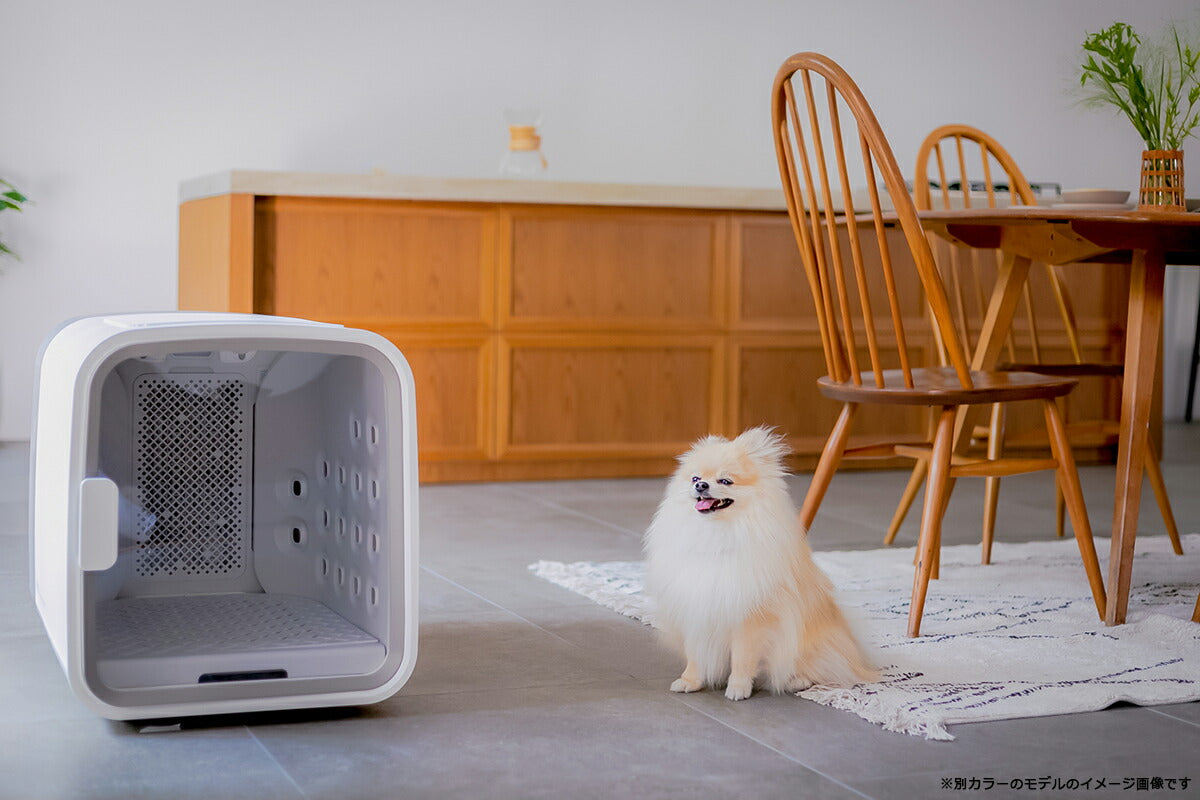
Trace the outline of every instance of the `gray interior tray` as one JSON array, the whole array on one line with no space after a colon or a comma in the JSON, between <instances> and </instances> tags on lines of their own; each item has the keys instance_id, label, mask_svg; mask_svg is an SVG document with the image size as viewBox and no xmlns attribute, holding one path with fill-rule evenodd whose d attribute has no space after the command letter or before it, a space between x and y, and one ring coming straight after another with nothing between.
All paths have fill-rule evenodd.
<instances>
[{"instance_id":1,"label":"gray interior tray","mask_svg":"<svg viewBox=\"0 0 1200 800\"><path fill-rule=\"evenodd\" d=\"M272 678L319 677L368 673L382 662L386 650L381 642L319 602L292 595L249 593L154 597L120 598L99 604L96 611L98 677L111 688L133 688Z\"/></svg>"}]
</instances>

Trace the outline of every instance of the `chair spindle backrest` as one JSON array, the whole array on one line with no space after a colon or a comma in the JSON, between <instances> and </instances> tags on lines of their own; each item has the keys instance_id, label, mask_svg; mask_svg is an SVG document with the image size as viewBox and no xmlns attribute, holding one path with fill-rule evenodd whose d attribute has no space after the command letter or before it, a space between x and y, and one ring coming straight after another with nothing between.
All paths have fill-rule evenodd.
<instances>
[{"instance_id":1,"label":"chair spindle backrest","mask_svg":"<svg viewBox=\"0 0 1200 800\"><path fill-rule=\"evenodd\" d=\"M896 266L886 233L889 224L898 223L926 296L948 361L964 386L972 386L967 358L955 328L950 303L914 206L891 149L860 89L838 64L817 53L800 53L788 59L776 75L772 99L772 117L778 164L793 229L813 297L829 376L836 381L862 385L864 375L878 387L884 386L884 370L899 368L906 386L912 387L912 362L897 290ZM882 282L888 298L892 336L880 336L870 290ZM872 240L879 253L878 263L864 257L864 240ZM886 366L882 353L888 345L896 348L899 364ZM892 202L893 212L885 217L880 185ZM865 197L855 203L855 187L865 186ZM860 336L865 346L867 363L863 363Z\"/></svg>"},{"instance_id":2,"label":"chair spindle backrest","mask_svg":"<svg viewBox=\"0 0 1200 800\"><path fill-rule=\"evenodd\" d=\"M919 210L1026 205L1037 205L1037 197L1013 158L995 139L983 131L967 125L953 124L935 128L919 147L914 183L914 200ZM949 290L959 333L968 348L972 347L984 314L991 286L985 286L985 266L993 269L999 264L1000 253L956 246L944 241L934 243L934 252ZM1082 359L1072 308L1060 275L1054 266L1046 265L1046 275L1076 363ZM1024 326L1028 334L1029 360L1036 363L1042 362L1041 336L1029 282L1024 287ZM1007 344L1010 359L1016 360L1015 346L1011 332Z\"/></svg>"}]
</instances>

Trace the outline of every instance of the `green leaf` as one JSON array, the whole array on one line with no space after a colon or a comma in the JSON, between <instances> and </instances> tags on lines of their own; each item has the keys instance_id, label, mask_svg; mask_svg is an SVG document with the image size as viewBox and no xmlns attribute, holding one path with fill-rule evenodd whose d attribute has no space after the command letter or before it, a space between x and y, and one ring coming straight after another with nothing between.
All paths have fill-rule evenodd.
<instances>
[{"instance_id":1,"label":"green leaf","mask_svg":"<svg viewBox=\"0 0 1200 800\"><path fill-rule=\"evenodd\" d=\"M1149 149L1176 149L1197 127L1198 119L1192 110L1200 99L1200 81L1196 78L1200 64L1200 49L1181 41L1177 27L1168 28L1170 36L1162 45L1142 47L1142 40L1131 26L1117 22L1096 33L1085 35L1083 46L1085 56L1080 69L1080 86L1093 92L1085 98L1090 104L1109 104L1125 115Z\"/></svg>"}]
</instances>

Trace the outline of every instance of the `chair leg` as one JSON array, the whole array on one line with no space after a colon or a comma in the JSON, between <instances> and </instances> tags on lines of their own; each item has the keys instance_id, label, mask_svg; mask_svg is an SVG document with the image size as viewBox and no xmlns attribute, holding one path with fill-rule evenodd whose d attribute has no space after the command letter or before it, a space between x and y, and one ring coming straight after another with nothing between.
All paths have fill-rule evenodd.
<instances>
[{"instance_id":1,"label":"chair leg","mask_svg":"<svg viewBox=\"0 0 1200 800\"><path fill-rule=\"evenodd\" d=\"M1064 538L1065 534L1065 513L1066 507L1061 485L1056 480L1055 488L1056 537L1060 538ZM1065 425L1066 415L1066 405L1065 401L1059 407L1060 411L1060 415L1063 419Z\"/></svg>"},{"instance_id":2,"label":"chair leg","mask_svg":"<svg viewBox=\"0 0 1200 800\"><path fill-rule=\"evenodd\" d=\"M1043 404L1045 418L1053 456L1058 465L1057 469L1058 483L1061 488L1100 620L1105 618L1106 596L1089 520L1073 455L1058 406L1053 400L1045 400Z\"/></svg>"},{"instance_id":3,"label":"chair leg","mask_svg":"<svg viewBox=\"0 0 1200 800\"><path fill-rule=\"evenodd\" d=\"M942 498L941 509L939 513L939 524L937 528L937 536L935 544L932 569L931 572L931 579L936 580L940 578L940 565L942 521L944 521L950 498L953 492L956 481L952 476L946 480L946 485L942 492Z\"/></svg>"},{"instance_id":4,"label":"chair leg","mask_svg":"<svg viewBox=\"0 0 1200 800\"><path fill-rule=\"evenodd\" d=\"M941 542L940 533L941 529L939 525L938 532L938 538L935 544L933 561L930 576L933 581L940 578L940 548ZM948 478L946 487L943 492L943 498L938 518L944 520L949 501L952 494L956 479ZM921 553L919 545L914 551L912 562L915 567L920 563Z\"/></svg>"},{"instance_id":5,"label":"chair leg","mask_svg":"<svg viewBox=\"0 0 1200 800\"><path fill-rule=\"evenodd\" d=\"M913 592L909 611L908 634L911 638L919 636L923 609L940 539L940 526L946 505L945 495L950 483L950 465L954 442L955 406L942 407L937 424L929 464L929 468L918 547L919 559L914 574Z\"/></svg>"},{"instance_id":6,"label":"chair leg","mask_svg":"<svg viewBox=\"0 0 1200 800\"><path fill-rule=\"evenodd\" d=\"M928 463L923 458L916 461L907 484L895 511L883 541L883 545L891 545L894 541L897 534L923 482L928 471Z\"/></svg>"},{"instance_id":7,"label":"chair leg","mask_svg":"<svg viewBox=\"0 0 1200 800\"><path fill-rule=\"evenodd\" d=\"M804 530L809 530L829 485L840 464L848 440L852 422L857 406L846 402L830 434L815 470L807 493L799 514L799 522Z\"/></svg>"},{"instance_id":8,"label":"chair leg","mask_svg":"<svg viewBox=\"0 0 1200 800\"><path fill-rule=\"evenodd\" d=\"M1192 617L1192 621L1195 622L1200 623L1200 596L1198 596L1195 608Z\"/></svg>"},{"instance_id":9,"label":"chair leg","mask_svg":"<svg viewBox=\"0 0 1200 800\"><path fill-rule=\"evenodd\" d=\"M993 542L1000 484L1000 477L988 475L985 479L985 498L983 523L981 564L989 564ZM1002 404L994 404L992 408L987 453L989 460L999 459L1003 454L1004 412Z\"/></svg>"},{"instance_id":10,"label":"chair leg","mask_svg":"<svg viewBox=\"0 0 1200 800\"><path fill-rule=\"evenodd\" d=\"M1148 440L1145 464L1145 471L1153 490L1163 520L1174 551L1178 555L1183 555L1183 551L1180 536L1170 503L1161 470L1160 460L1153 442Z\"/></svg>"}]
</instances>

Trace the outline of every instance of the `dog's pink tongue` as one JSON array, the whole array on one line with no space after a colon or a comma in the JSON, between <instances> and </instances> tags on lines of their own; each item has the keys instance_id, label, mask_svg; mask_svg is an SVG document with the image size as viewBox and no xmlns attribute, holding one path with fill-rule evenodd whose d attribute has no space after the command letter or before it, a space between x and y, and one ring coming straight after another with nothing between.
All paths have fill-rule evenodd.
<instances>
[{"instance_id":1,"label":"dog's pink tongue","mask_svg":"<svg viewBox=\"0 0 1200 800\"><path fill-rule=\"evenodd\" d=\"M701 498L696 502L695 509L699 511L707 511L718 501L713 498Z\"/></svg>"}]
</instances>

